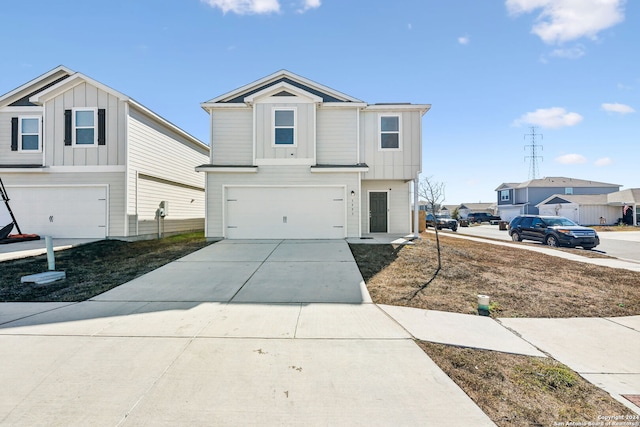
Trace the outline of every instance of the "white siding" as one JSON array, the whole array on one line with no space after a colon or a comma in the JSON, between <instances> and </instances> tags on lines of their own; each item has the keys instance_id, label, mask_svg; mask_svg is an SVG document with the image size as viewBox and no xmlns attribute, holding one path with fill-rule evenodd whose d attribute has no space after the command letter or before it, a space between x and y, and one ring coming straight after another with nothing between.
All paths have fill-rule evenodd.
<instances>
[{"instance_id":1,"label":"white siding","mask_svg":"<svg viewBox=\"0 0 640 427\"><path fill-rule=\"evenodd\" d=\"M421 116L419 112L389 112L388 115L401 115L401 150L379 150L379 115L388 114L378 110L375 111L366 111L362 113L360 126L361 130L360 137L361 161L369 165L369 172L364 174L364 179L403 179L407 180L416 178L416 173L421 170Z\"/></svg>"},{"instance_id":2,"label":"white siding","mask_svg":"<svg viewBox=\"0 0 640 427\"><path fill-rule=\"evenodd\" d=\"M401 233L411 234L411 213L410 209L411 193L410 183L401 181L376 181L371 180L367 181L362 181L361 202L363 207L362 212L362 228L363 233L369 233L369 192L375 191L388 192L388 225L389 223L388 233L396 234Z\"/></svg>"},{"instance_id":3,"label":"white siding","mask_svg":"<svg viewBox=\"0 0 640 427\"><path fill-rule=\"evenodd\" d=\"M43 157L41 151L37 152L29 152L11 151L12 117L29 116L33 117L37 116L42 117L42 112L34 112L33 106L23 113L17 112L12 112L0 111L0 165L36 164L42 164ZM42 148L42 129L40 143ZM15 109L16 107L11 107Z\"/></svg>"},{"instance_id":4,"label":"white siding","mask_svg":"<svg viewBox=\"0 0 640 427\"><path fill-rule=\"evenodd\" d=\"M255 105L256 111L256 159L277 159L281 160L298 159L307 159L312 160L315 156L315 104L305 103L281 102L279 103L261 103ZM273 125L272 116L274 107L283 108L296 108L296 114L295 137L296 147L287 146L279 147L273 147Z\"/></svg>"},{"instance_id":5,"label":"white siding","mask_svg":"<svg viewBox=\"0 0 640 427\"><path fill-rule=\"evenodd\" d=\"M76 185L80 184L87 185L108 185L109 190L108 197L109 202L108 209L108 236L124 236L125 228L125 217L124 194L125 174L122 172L60 172L52 173L32 172L30 173L3 173L2 178L5 186L29 186L66 185ZM21 218L17 218L19 223Z\"/></svg>"},{"instance_id":6,"label":"white siding","mask_svg":"<svg viewBox=\"0 0 640 427\"><path fill-rule=\"evenodd\" d=\"M138 220L152 220L156 218L156 213L162 200L168 202L168 213L166 218L172 220L196 218L202 218L204 211L204 189L197 189L190 187L181 186L170 183L148 178L143 175L138 177L138 194L140 195L137 206Z\"/></svg>"},{"instance_id":7,"label":"white siding","mask_svg":"<svg viewBox=\"0 0 640 427\"><path fill-rule=\"evenodd\" d=\"M154 192L146 193L146 187L138 188L136 182L138 175L146 175L167 181L169 183L200 189L204 188L205 175L194 171L195 167L207 163L209 159L208 152L205 148L194 148L193 144L174 132L162 126L150 118L130 107L128 126L129 157L128 166L128 187L129 197L127 209L128 214L136 214L136 203L152 204L157 202L157 196ZM204 192L196 194L190 190L185 192L187 198L195 198L198 202L193 206L203 206ZM204 218L204 209L195 217Z\"/></svg>"},{"instance_id":8,"label":"white siding","mask_svg":"<svg viewBox=\"0 0 640 427\"><path fill-rule=\"evenodd\" d=\"M45 161L47 166L86 166L125 165L125 160L124 103L112 95L87 83L82 83L45 102L44 140L46 157ZM64 145L64 110L72 109L77 107L97 108L106 110L106 144L101 146L79 147Z\"/></svg>"},{"instance_id":9,"label":"white siding","mask_svg":"<svg viewBox=\"0 0 640 427\"><path fill-rule=\"evenodd\" d=\"M211 115L211 163L219 165L253 165L253 135L252 131L253 113L252 108L240 109L235 108L231 109L215 109Z\"/></svg>"},{"instance_id":10,"label":"white siding","mask_svg":"<svg viewBox=\"0 0 640 427\"><path fill-rule=\"evenodd\" d=\"M338 165L353 164L357 163L358 132L357 125L357 117L360 112L356 109L319 109L317 113L317 164L333 164Z\"/></svg>"},{"instance_id":11,"label":"white siding","mask_svg":"<svg viewBox=\"0 0 640 427\"><path fill-rule=\"evenodd\" d=\"M309 173L309 166L260 166L257 173L207 173L207 222L206 237L223 237L223 185L245 185L252 186L261 185L265 186L308 185L324 186L329 185L345 185L347 197L347 213L346 224L348 237L359 237L359 203L360 199L357 195L359 191L359 173ZM257 205L255 209L256 220L259 221L261 206ZM350 196L351 191L355 191L355 198Z\"/></svg>"}]
</instances>

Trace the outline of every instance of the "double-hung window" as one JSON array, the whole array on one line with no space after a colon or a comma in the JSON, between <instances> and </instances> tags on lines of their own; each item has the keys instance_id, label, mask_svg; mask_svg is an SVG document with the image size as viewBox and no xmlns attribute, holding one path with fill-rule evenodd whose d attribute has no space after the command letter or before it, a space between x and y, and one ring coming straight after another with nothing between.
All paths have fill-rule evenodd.
<instances>
[{"instance_id":1,"label":"double-hung window","mask_svg":"<svg viewBox=\"0 0 640 427\"><path fill-rule=\"evenodd\" d=\"M501 189L500 194L501 201L509 201L509 190L502 190Z\"/></svg>"},{"instance_id":2,"label":"double-hung window","mask_svg":"<svg viewBox=\"0 0 640 427\"><path fill-rule=\"evenodd\" d=\"M389 149L392 150L397 150L401 148L400 118L398 115L381 115L379 119L380 131L380 149L385 150Z\"/></svg>"},{"instance_id":3,"label":"double-hung window","mask_svg":"<svg viewBox=\"0 0 640 427\"><path fill-rule=\"evenodd\" d=\"M295 136L296 110L292 108L286 109L277 108L273 110L274 130L274 137L273 141L275 146L296 146Z\"/></svg>"},{"instance_id":4,"label":"double-hung window","mask_svg":"<svg viewBox=\"0 0 640 427\"><path fill-rule=\"evenodd\" d=\"M40 124L40 117L20 117L18 122L19 126L18 132L19 134L19 151L41 151L40 141L41 139Z\"/></svg>"},{"instance_id":5,"label":"double-hung window","mask_svg":"<svg viewBox=\"0 0 640 427\"><path fill-rule=\"evenodd\" d=\"M73 131L74 145L80 145L84 146L91 145L97 145L97 109L90 109L92 108L84 109L78 108L73 110Z\"/></svg>"}]
</instances>

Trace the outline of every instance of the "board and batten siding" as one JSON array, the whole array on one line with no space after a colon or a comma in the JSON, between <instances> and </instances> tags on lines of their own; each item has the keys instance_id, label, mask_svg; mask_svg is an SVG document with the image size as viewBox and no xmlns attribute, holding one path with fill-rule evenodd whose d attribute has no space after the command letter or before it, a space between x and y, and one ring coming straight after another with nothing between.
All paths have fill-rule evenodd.
<instances>
[{"instance_id":1,"label":"board and batten siding","mask_svg":"<svg viewBox=\"0 0 640 427\"><path fill-rule=\"evenodd\" d=\"M5 186L34 186L38 187L55 186L92 185L108 185L108 236L125 236L125 172L17 172L15 173L3 173L2 178Z\"/></svg>"},{"instance_id":2,"label":"board and batten siding","mask_svg":"<svg viewBox=\"0 0 640 427\"><path fill-rule=\"evenodd\" d=\"M25 151L11 151L12 126L12 118L17 117L38 117L42 118L42 109L37 107L28 107L22 112L16 111L21 107L12 107L10 111L4 111L0 110L0 165L42 164L43 159L42 151L31 152ZM42 126L41 128L40 144L42 148Z\"/></svg>"},{"instance_id":3,"label":"board and batten siding","mask_svg":"<svg viewBox=\"0 0 640 427\"><path fill-rule=\"evenodd\" d=\"M128 189L129 195L128 199L127 214L136 215L141 204L150 203L155 204L156 210L160 201L165 199L156 200L157 196L153 191L147 192L151 187L140 186L140 175L166 181L169 186L173 185L172 192L179 188L191 189L195 191L185 191L184 200L193 198L197 201L190 204L189 217L200 218L204 217L204 185L205 176L195 171L195 167L207 163L209 159L208 150L204 147L197 147L191 142L132 107L129 109L128 130Z\"/></svg>"},{"instance_id":4,"label":"board and batten siding","mask_svg":"<svg viewBox=\"0 0 640 427\"><path fill-rule=\"evenodd\" d=\"M219 165L253 165L253 134L252 130L253 126L253 112L251 108L241 109L235 108L233 109L216 109L211 114L211 163Z\"/></svg>"},{"instance_id":5,"label":"board and batten siding","mask_svg":"<svg viewBox=\"0 0 640 427\"><path fill-rule=\"evenodd\" d=\"M349 165L358 163L358 154L357 150L358 144L358 131L357 127L359 110L355 109L338 109L320 108L317 112L317 164L338 165Z\"/></svg>"},{"instance_id":6,"label":"board and batten siding","mask_svg":"<svg viewBox=\"0 0 640 427\"><path fill-rule=\"evenodd\" d=\"M388 233L411 233L411 215L410 206L412 194L409 182L393 181L388 181L362 180L362 187L361 201L363 206L362 213L362 228L365 233L369 231L369 192L388 192Z\"/></svg>"},{"instance_id":7,"label":"board and batten siding","mask_svg":"<svg viewBox=\"0 0 640 427\"><path fill-rule=\"evenodd\" d=\"M275 103L260 103L255 105L256 157L257 160L266 159L308 159L311 161L315 156L315 104L309 103L281 102ZM273 147L273 141L274 136L273 113L273 108L295 108L296 112L295 127L295 146L291 146ZM280 97L283 98L292 98L290 97Z\"/></svg>"},{"instance_id":8,"label":"board and batten siding","mask_svg":"<svg viewBox=\"0 0 640 427\"><path fill-rule=\"evenodd\" d=\"M309 173L309 166L259 166L257 173L207 173L207 222L206 237L211 238L223 237L224 186L319 186L346 185L347 200L346 205L346 217L347 237L359 237L359 207L360 199L357 195L359 190L359 173ZM261 206L257 205L255 209L256 222L260 220L260 212ZM348 197L351 191L355 191L355 198Z\"/></svg>"},{"instance_id":9,"label":"board and batten siding","mask_svg":"<svg viewBox=\"0 0 640 427\"><path fill-rule=\"evenodd\" d=\"M364 174L363 179L387 180L400 179L408 180L414 179L421 168L422 149L420 144L421 116L420 112L415 111L387 112L377 111L363 111L361 117L360 148L361 152L360 160L369 166L369 171ZM401 150L379 150L379 115L401 115Z\"/></svg>"},{"instance_id":10,"label":"board and batten siding","mask_svg":"<svg viewBox=\"0 0 640 427\"><path fill-rule=\"evenodd\" d=\"M44 129L45 157L45 164L49 166L105 166L124 165L126 161L125 128L125 104L116 97L88 83L82 83L46 101L44 105L45 117ZM64 145L65 111L80 107L105 109L106 121L106 145L85 146Z\"/></svg>"}]
</instances>

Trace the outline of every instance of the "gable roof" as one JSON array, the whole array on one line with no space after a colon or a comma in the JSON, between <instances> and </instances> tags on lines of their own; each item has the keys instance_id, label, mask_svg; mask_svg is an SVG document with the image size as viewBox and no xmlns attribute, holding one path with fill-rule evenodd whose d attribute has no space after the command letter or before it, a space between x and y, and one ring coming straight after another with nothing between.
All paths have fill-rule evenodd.
<instances>
[{"instance_id":1,"label":"gable roof","mask_svg":"<svg viewBox=\"0 0 640 427\"><path fill-rule=\"evenodd\" d=\"M81 73L72 70L61 65L0 97L0 107L7 105L19 105L15 103L20 101L20 105L41 105L49 99L82 83L87 83L108 93L135 108L149 117L180 135L199 148L209 152L210 148L208 145L131 98Z\"/></svg>"},{"instance_id":2,"label":"gable roof","mask_svg":"<svg viewBox=\"0 0 640 427\"><path fill-rule=\"evenodd\" d=\"M640 188L633 188L631 189L627 189L612 193L607 194L607 200L609 204L622 204L620 205L629 204L640 204Z\"/></svg>"},{"instance_id":3,"label":"gable roof","mask_svg":"<svg viewBox=\"0 0 640 427\"><path fill-rule=\"evenodd\" d=\"M325 102L340 102L363 103L363 101L330 88L283 69L265 77L236 89L230 92L223 94L201 104L204 109L212 104L241 103L245 103L245 98L279 83L285 83L321 98Z\"/></svg>"},{"instance_id":4,"label":"gable roof","mask_svg":"<svg viewBox=\"0 0 640 427\"><path fill-rule=\"evenodd\" d=\"M464 203L460 204L460 209L479 210L477 211L486 210L490 210L494 208L495 206L495 202L488 203L484 203L480 202L478 203Z\"/></svg>"},{"instance_id":5,"label":"gable roof","mask_svg":"<svg viewBox=\"0 0 640 427\"><path fill-rule=\"evenodd\" d=\"M569 187L620 187L620 185L587 180L563 177L544 177L546 178L529 180L521 183L503 183L494 191L510 188L514 189L529 188L535 187L540 188Z\"/></svg>"},{"instance_id":6,"label":"gable roof","mask_svg":"<svg viewBox=\"0 0 640 427\"><path fill-rule=\"evenodd\" d=\"M20 106L32 106L36 104L31 103L30 98L40 92L56 84L65 79L75 72L61 65L49 71L8 92L0 97L0 107L9 105Z\"/></svg>"},{"instance_id":7,"label":"gable roof","mask_svg":"<svg viewBox=\"0 0 640 427\"><path fill-rule=\"evenodd\" d=\"M607 194L587 195L574 195L558 194L554 194L536 205L536 207L544 205L559 204L572 203L580 205L607 205Z\"/></svg>"}]
</instances>

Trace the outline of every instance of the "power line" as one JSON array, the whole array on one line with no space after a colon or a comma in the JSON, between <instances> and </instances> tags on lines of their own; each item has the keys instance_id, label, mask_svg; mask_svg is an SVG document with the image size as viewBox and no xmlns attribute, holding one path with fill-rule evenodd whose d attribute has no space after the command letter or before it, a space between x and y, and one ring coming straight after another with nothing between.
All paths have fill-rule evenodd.
<instances>
[{"instance_id":1,"label":"power line","mask_svg":"<svg viewBox=\"0 0 640 427\"><path fill-rule=\"evenodd\" d=\"M529 179L537 179L538 175L538 159L543 160L543 157L538 155L538 149L542 150L543 146L537 144L536 137L540 137L540 139L544 139L542 134L536 134L536 130L535 126L530 126L531 132L532 133L524 135L525 140L528 136L531 140L531 143L524 146L525 150L529 149L531 153L527 156L525 156L525 161L529 158Z\"/></svg>"}]
</instances>

